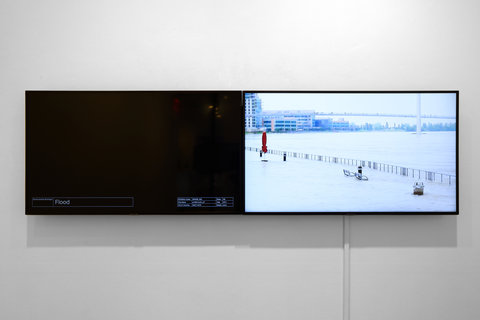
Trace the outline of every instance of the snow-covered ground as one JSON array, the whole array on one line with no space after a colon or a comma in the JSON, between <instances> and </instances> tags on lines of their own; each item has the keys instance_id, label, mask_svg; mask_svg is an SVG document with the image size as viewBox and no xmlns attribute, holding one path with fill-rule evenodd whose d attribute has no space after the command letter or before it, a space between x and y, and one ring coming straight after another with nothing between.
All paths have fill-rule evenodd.
<instances>
[{"instance_id":1,"label":"snow-covered ground","mask_svg":"<svg viewBox=\"0 0 480 320\"><path fill-rule=\"evenodd\" d=\"M246 151L245 158L245 172L246 212L360 212L396 211L409 212L455 211L456 205L456 187L452 185L423 181L425 185L425 192L423 196L413 196L413 184L416 180L412 178L365 168L363 172L370 180L360 181L352 177L345 177L342 168L355 171L357 167L303 159L287 158L286 162L282 161L282 157L269 154L262 158L256 152ZM394 153L397 157L387 154L382 154L381 150L374 150L370 153L361 146L351 152L342 149L340 143L335 149L335 142L339 144L338 135L334 141L329 141L323 135L322 140L330 151L321 152L320 147L310 145L307 151L301 142L293 143L299 134L270 134L268 146L273 149L304 152L327 155L335 155L368 160L379 161L377 155L386 163L405 165L406 161L411 167L432 170L432 166L446 172L455 172L454 161L452 169L450 156L442 151L443 156L428 150L424 150L420 165L414 166L415 152L408 152L408 146L401 145ZM258 139L249 139L247 134L246 146L258 146ZM359 141L357 137L344 133L344 138ZM438 148L438 144L430 144L434 151ZM430 145L424 141L419 141L424 147ZM287 140L275 147L276 141ZM413 140L410 133L406 140L417 141ZM413 145L410 149L415 150L419 146ZM452 147L444 144L443 149ZM321 135L326 133L313 133L313 135ZM432 159L428 167L428 157ZM261 159L269 159L263 163ZM392 161L386 161L390 156ZM334 150L338 154L332 154Z\"/></svg>"}]
</instances>

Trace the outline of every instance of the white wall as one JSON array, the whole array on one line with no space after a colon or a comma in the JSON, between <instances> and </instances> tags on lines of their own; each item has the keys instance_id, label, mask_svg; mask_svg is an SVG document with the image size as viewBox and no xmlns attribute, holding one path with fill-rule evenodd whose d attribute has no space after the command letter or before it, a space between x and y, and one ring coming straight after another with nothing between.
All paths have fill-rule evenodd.
<instances>
[{"instance_id":1,"label":"white wall","mask_svg":"<svg viewBox=\"0 0 480 320\"><path fill-rule=\"evenodd\" d=\"M24 216L24 89L276 89L349 90L395 90L460 89L460 216L353 217L351 221L352 269L351 319L480 319L480 274L479 163L479 139L480 43L478 39L480 7L479 1L277 1L200 1L188 0L166 1L65 1L1 0L0 5L0 319L342 319L342 218L333 216L299 217L180 217L78 216L74 217Z\"/></svg>"}]
</instances>

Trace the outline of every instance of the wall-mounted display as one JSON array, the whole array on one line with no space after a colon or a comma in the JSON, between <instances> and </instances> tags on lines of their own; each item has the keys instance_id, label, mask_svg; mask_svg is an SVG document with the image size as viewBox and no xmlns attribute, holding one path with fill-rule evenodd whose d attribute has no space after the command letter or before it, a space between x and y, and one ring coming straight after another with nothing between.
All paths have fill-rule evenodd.
<instances>
[{"instance_id":1,"label":"wall-mounted display","mask_svg":"<svg viewBox=\"0 0 480 320\"><path fill-rule=\"evenodd\" d=\"M171 92L109 91L26 91L26 214L131 214L238 213L243 210L242 163L240 152L242 147L243 127L240 120L243 116L241 91L181 91Z\"/></svg>"},{"instance_id":2,"label":"wall-mounted display","mask_svg":"<svg viewBox=\"0 0 480 320\"><path fill-rule=\"evenodd\" d=\"M458 213L458 186L457 182L458 164L458 92L245 92L245 212L250 213L386 213Z\"/></svg>"},{"instance_id":3,"label":"wall-mounted display","mask_svg":"<svg viewBox=\"0 0 480 320\"><path fill-rule=\"evenodd\" d=\"M458 91L359 92L241 91L26 91L26 214L458 214Z\"/></svg>"}]
</instances>

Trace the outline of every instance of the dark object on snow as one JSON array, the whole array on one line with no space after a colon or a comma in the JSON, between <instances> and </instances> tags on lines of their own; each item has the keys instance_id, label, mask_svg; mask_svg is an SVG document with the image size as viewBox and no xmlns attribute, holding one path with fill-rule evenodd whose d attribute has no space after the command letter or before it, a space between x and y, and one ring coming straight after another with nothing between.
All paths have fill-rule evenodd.
<instances>
[{"instance_id":1,"label":"dark object on snow","mask_svg":"<svg viewBox=\"0 0 480 320\"><path fill-rule=\"evenodd\" d=\"M356 179L364 181L368 181L368 177L360 173L356 172L352 172L348 170L344 169L343 168L343 172L345 176L350 177L355 177Z\"/></svg>"},{"instance_id":2,"label":"dark object on snow","mask_svg":"<svg viewBox=\"0 0 480 320\"><path fill-rule=\"evenodd\" d=\"M423 182L416 182L413 186L414 189L413 192L414 195L423 195L424 193L424 186Z\"/></svg>"},{"instance_id":3,"label":"dark object on snow","mask_svg":"<svg viewBox=\"0 0 480 320\"><path fill-rule=\"evenodd\" d=\"M266 142L267 144L267 139L266 132L263 132L262 137L262 151L263 153L267 153L267 147Z\"/></svg>"}]
</instances>

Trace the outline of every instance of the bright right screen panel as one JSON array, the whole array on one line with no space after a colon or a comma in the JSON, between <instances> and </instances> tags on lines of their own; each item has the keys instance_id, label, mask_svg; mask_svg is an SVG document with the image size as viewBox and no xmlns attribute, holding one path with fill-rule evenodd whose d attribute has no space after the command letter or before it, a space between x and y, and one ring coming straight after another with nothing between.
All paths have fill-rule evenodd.
<instances>
[{"instance_id":1,"label":"bright right screen panel","mask_svg":"<svg viewBox=\"0 0 480 320\"><path fill-rule=\"evenodd\" d=\"M458 214L457 176L458 172L458 122L458 91L444 92L244 92L245 116L245 212L250 213L353 213Z\"/></svg>"}]
</instances>

